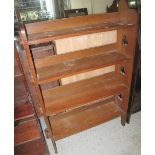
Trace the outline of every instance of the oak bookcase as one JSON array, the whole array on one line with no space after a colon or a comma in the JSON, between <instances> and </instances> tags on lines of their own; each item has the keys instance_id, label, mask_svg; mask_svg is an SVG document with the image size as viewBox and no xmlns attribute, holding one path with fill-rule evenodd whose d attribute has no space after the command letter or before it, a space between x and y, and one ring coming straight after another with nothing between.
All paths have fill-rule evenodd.
<instances>
[{"instance_id":1,"label":"oak bookcase","mask_svg":"<svg viewBox=\"0 0 155 155\"><path fill-rule=\"evenodd\" d=\"M130 88L132 77L132 71L137 33L138 25L137 27L138 16L135 10L131 10L126 7L120 5L119 12L92 15L77 17L60 19L51 21L46 21L22 25L20 33L21 42L26 53L33 84L34 84L37 96L40 101L38 105L41 115L43 115L47 126L46 132L51 139L56 153L57 149L55 141L95 126L120 116L122 125L125 125L128 103L130 92ZM55 54L51 56L46 56L38 59L34 59L32 53L34 46L45 47L46 44L51 44ZM44 90L40 86L51 82L53 81L58 81L58 86L56 87Z\"/></svg>"}]
</instances>

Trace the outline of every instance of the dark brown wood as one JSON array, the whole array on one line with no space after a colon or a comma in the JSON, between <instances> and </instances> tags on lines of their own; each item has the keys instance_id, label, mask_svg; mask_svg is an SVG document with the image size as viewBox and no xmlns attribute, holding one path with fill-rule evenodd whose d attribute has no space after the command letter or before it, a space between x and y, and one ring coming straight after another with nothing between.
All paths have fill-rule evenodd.
<instances>
[{"instance_id":1,"label":"dark brown wood","mask_svg":"<svg viewBox=\"0 0 155 155\"><path fill-rule=\"evenodd\" d=\"M28 143L20 144L22 145L15 146L14 150L14 154L17 155L49 155L49 153L46 147L45 141L41 138L34 140Z\"/></svg>"},{"instance_id":2,"label":"dark brown wood","mask_svg":"<svg viewBox=\"0 0 155 155\"><path fill-rule=\"evenodd\" d=\"M32 121L27 122L23 124L16 126L15 129L14 134L15 132L15 145L17 145L27 142L31 141L35 139L37 139L41 137L40 131L36 120L32 120Z\"/></svg>"},{"instance_id":3,"label":"dark brown wood","mask_svg":"<svg viewBox=\"0 0 155 155\"><path fill-rule=\"evenodd\" d=\"M22 119L23 120L29 118L33 119L31 118L34 117L35 113L34 115L34 111L31 104L29 103L24 103L26 104L21 104L17 106L15 106L14 115L14 120L17 121Z\"/></svg>"},{"instance_id":4,"label":"dark brown wood","mask_svg":"<svg viewBox=\"0 0 155 155\"><path fill-rule=\"evenodd\" d=\"M19 53L18 53L16 48L17 44L16 42L14 50L15 50L15 78L14 76L15 83L14 81L15 87L15 104L14 113L15 137L15 154L27 154L25 153L31 154L35 154L33 148L37 146L30 146L33 145L38 145L38 150L36 151L35 152L39 154L40 153L41 155L44 154L49 155L46 145L43 140L43 134L40 129L40 124L37 117L36 116L36 110L33 105L34 103L31 99L31 94L29 88L29 86L26 79L24 66L21 61L22 60ZM29 145L29 149L27 148Z\"/></svg>"}]
</instances>

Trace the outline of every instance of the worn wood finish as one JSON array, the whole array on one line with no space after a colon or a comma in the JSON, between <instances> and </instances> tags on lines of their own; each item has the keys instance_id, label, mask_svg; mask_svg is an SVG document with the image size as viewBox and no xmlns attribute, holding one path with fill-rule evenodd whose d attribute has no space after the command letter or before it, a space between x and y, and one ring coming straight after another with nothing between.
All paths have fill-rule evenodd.
<instances>
[{"instance_id":1,"label":"worn wood finish","mask_svg":"<svg viewBox=\"0 0 155 155\"><path fill-rule=\"evenodd\" d=\"M25 50L28 61L29 69L31 77L32 82L34 86L34 89L36 93L37 98L39 102L38 103L39 109L38 107L39 112L44 118L46 124L49 131L49 134L55 151L55 153L57 153L57 149L55 141L53 138L52 128L51 128L49 120L46 114L43 98L41 93L41 89L39 85L37 84L37 80L36 75L34 63L32 58L32 54L30 50L30 48L27 41L27 35L23 25L21 27L21 32L19 34L21 38L23 45L24 50Z\"/></svg>"},{"instance_id":2,"label":"worn wood finish","mask_svg":"<svg viewBox=\"0 0 155 155\"><path fill-rule=\"evenodd\" d=\"M38 80L40 84L43 83L60 79L64 77L65 77L81 73L90 71L101 68L117 64L124 60L124 61L129 59L128 57L118 52L113 51L111 52L105 53L79 59L72 60L52 65L37 69L37 74ZM96 63L93 62L95 61Z\"/></svg>"},{"instance_id":3,"label":"worn wood finish","mask_svg":"<svg viewBox=\"0 0 155 155\"><path fill-rule=\"evenodd\" d=\"M32 120L32 121L27 122L23 124L16 126L14 130L15 135L14 139L15 143L15 145L18 145L29 141L33 141L32 140L40 138L41 136L40 132L39 127L36 120Z\"/></svg>"},{"instance_id":4,"label":"worn wood finish","mask_svg":"<svg viewBox=\"0 0 155 155\"><path fill-rule=\"evenodd\" d=\"M138 17L135 11L127 9L127 10L122 9L117 13L94 15L50 21L28 24L24 25L27 26L21 32L22 43L26 52L33 81L40 103L41 110L47 125L47 129L51 138L56 152L57 152L55 141L86 129L116 117L121 116L121 121L122 125L125 125L126 114L128 105L129 93L131 81L132 68L137 27L137 21ZM31 51L32 44L38 44L43 45L48 42L53 42L56 46L56 53L57 55L33 61ZM59 80L63 78L68 78L68 76L75 76L79 74L79 81L72 81L64 84L60 81L61 86L52 89L44 90L44 91L40 89L40 84L44 84L54 80ZM57 44L61 45L60 40L67 39L78 40L82 46L78 50L78 45L73 44L73 49L70 44L67 46L71 46L61 51ZM116 35L111 35L112 42L108 42L107 44L114 44L112 45L98 44L92 42L92 38L100 40L98 36L104 33L107 37L109 32ZM104 67L110 67L113 65L112 71L104 75L98 73L95 77L91 75L90 71L97 71L97 69L104 69ZM110 96L114 96L114 101L110 101L105 104L100 104L102 99L104 99ZM83 42L87 38L86 35L89 35L89 46L85 46ZM87 79L80 78L89 71L89 75ZM112 47L106 52L102 51L102 48L108 49L108 47ZM99 47L97 46L104 46L105 47Z\"/></svg>"},{"instance_id":5,"label":"worn wood finish","mask_svg":"<svg viewBox=\"0 0 155 155\"><path fill-rule=\"evenodd\" d=\"M36 116L36 110L33 104L35 103L31 99L31 93L29 87L30 89L28 82L26 78L28 75L25 71L25 66L22 64L24 63L19 55L24 52L22 52L18 53L16 47L17 43L16 41L14 51L15 49L15 78L14 76L15 84L15 96L14 121L15 131L14 135L15 145L15 154L35 154L39 154L43 155L44 154L48 155L49 154L46 146L44 142L43 141L43 134L40 129L40 124L37 117ZM38 146L38 150L36 151L35 149L35 153L33 148ZM20 100L23 98L25 100ZM30 146L32 145L37 145L35 146Z\"/></svg>"},{"instance_id":6,"label":"worn wood finish","mask_svg":"<svg viewBox=\"0 0 155 155\"><path fill-rule=\"evenodd\" d=\"M90 103L96 100L101 99L110 95L114 95L116 92L121 91L121 90L126 88L126 86L115 78L113 73L111 73L93 78L86 80L82 80L82 81L70 84L56 88L43 92L44 101L45 101L46 112L48 116L55 115L62 112L69 111L76 108Z\"/></svg>"},{"instance_id":7,"label":"worn wood finish","mask_svg":"<svg viewBox=\"0 0 155 155\"><path fill-rule=\"evenodd\" d=\"M28 40L28 44L30 45L44 43L51 41L52 41L60 39L72 37L76 36L85 35L96 33L108 31L112 31L118 29L120 29L126 27L130 27L134 25L135 24L130 23L126 25L126 24L118 22L117 24L113 23L106 23L98 25L89 25L85 27L79 27L72 29L66 29L60 30L56 32L46 32L37 34L33 34L29 35Z\"/></svg>"},{"instance_id":8,"label":"worn wood finish","mask_svg":"<svg viewBox=\"0 0 155 155\"><path fill-rule=\"evenodd\" d=\"M112 21L115 22L120 20L119 15L119 13L112 13L108 14L101 14L91 15L73 18L69 18L59 19L48 21L34 23L26 24L27 33L30 34L40 33L43 32L47 32L59 30L72 28L75 27L79 27L85 25L96 24L103 23L103 21L106 22Z\"/></svg>"},{"instance_id":9,"label":"worn wood finish","mask_svg":"<svg viewBox=\"0 0 155 155\"><path fill-rule=\"evenodd\" d=\"M32 118L34 115L34 111L31 104L29 103L25 103L27 104L21 104L17 106L15 106L14 115L14 119L15 121L22 120L29 118Z\"/></svg>"},{"instance_id":10,"label":"worn wood finish","mask_svg":"<svg viewBox=\"0 0 155 155\"><path fill-rule=\"evenodd\" d=\"M45 141L41 138L34 140L28 143L20 144L22 145L15 146L14 150L14 154L17 155L49 155L49 153L46 147Z\"/></svg>"},{"instance_id":11,"label":"worn wood finish","mask_svg":"<svg viewBox=\"0 0 155 155\"><path fill-rule=\"evenodd\" d=\"M35 60L35 65L37 69L40 68L56 64L65 62L71 60L83 58L90 56L97 55L97 54L101 54L113 51L116 51L116 44L112 44L108 45L102 46L86 49L84 49L68 53L65 52L63 48L58 52L57 50L57 55L55 55L47 57L40 59ZM64 55L63 53L64 51Z\"/></svg>"},{"instance_id":12,"label":"worn wood finish","mask_svg":"<svg viewBox=\"0 0 155 155\"><path fill-rule=\"evenodd\" d=\"M57 30L68 29L72 28L77 27L88 25L97 24L103 23L103 21L106 22L111 22L116 23L119 21L127 21L127 18L128 18L130 22L134 23L136 21L132 18L135 16L135 11L133 10L126 10L126 12L124 11L122 12L125 12L125 15L123 15L119 12L115 13L111 13L105 14L107 13L101 14L97 14L85 16L82 16L74 18L67 18L54 20L48 21L39 22L35 23L26 24L27 33L30 34L32 34L44 32L57 31ZM125 16L127 17L124 19L121 19ZM128 15L128 16L126 15L127 13Z\"/></svg>"},{"instance_id":13,"label":"worn wood finish","mask_svg":"<svg viewBox=\"0 0 155 155\"><path fill-rule=\"evenodd\" d=\"M109 102L108 104L102 104L98 106L91 108L87 109L87 110L69 114L67 117L61 117L60 119L54 118L51 117L51 123L53 127L53 130L54 138L57 140L64 138L71 135L82 131L98 125L112 119L117 117L124 113L121 110L118 105L113 102Z\"/></svg>"}]
</instances>

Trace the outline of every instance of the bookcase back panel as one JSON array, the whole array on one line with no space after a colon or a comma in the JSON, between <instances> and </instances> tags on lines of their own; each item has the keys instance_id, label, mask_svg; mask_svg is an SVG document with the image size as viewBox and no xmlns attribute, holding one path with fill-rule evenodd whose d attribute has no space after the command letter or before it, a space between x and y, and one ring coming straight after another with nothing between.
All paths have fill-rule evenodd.
<instances>
[{"instance_id":1,"label":"bookcase back panel","mask_svg":"<svg viewBox=\"0 0 155 155\"><path fill-rule=\"evenodd\" d=\"M71 83L78 81L83 80L87 78L91 78L97 76L103 75L107 73L115 71L115 65L111 66L110 66L95 70L79 74L65 78L63 78L62 77L61 82L63 85Z\"/></svg>"},{"instance_id":2,"label":"bookcase back panel","mask_svg":"<svg viewBox=\"0 0 155 155\"><path fill-rule=\"evenodd\" d=\"M112 30L114 31L110 31L104 32L96 33L85 35L74 37L70 37L68 38L55 40L56 48L56 50L57 54L61 54L75 51L89 48L94 47L101 46L109 44L116 43L117 41L117 30Z\"/></svg>"},{"instance_id":3,"label":"bookcase back panel","mask_svg":"<svg viewBox=\"0 0 155 155\"><path fill-rule=\"evenodd\" d=\"M113 30L113 31L102 32L79 36L56 40L55 42L56 46L56 53L58 54L62 54L72 52L79 50L87 49L89 48L106 45L116 43L117 41L117 30ZM67 84L81 80L105 74L111 72L115 70L115 66L111 66L107 67L84 73L80 74L79 74L65 78L63 78L61 79L61 83L62 85Z\"/></svg>"}]
</instances>

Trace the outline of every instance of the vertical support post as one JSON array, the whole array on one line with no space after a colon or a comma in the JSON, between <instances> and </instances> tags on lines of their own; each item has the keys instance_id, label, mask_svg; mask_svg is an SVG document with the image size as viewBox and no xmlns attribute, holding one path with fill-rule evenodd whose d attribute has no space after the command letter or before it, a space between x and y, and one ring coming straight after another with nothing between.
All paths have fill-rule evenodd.
<instances>
[{"instance_id":1,"label":"vertical support post","mask_svg":"<svg viewBox=\"0 0 155 155\"><path fill-rule=\"evenodd\" d=\"M32 59L31 52L29 48L29 46L27 40L26 32L24 27L22 25L21 27L20 37L22 40L23 46L25 50L28 61L29 66L32 80L33 81L36 93L39 100L39 102L40 112L43 116L49 132L50 136L55 152L56 153L58 153L56 143L53 137L52 128L51 128L49 120L47 115L46 114L44 102L42 94L40 88L38 84L35 70L34 63Z\"/></svg>"}]
</instances>

